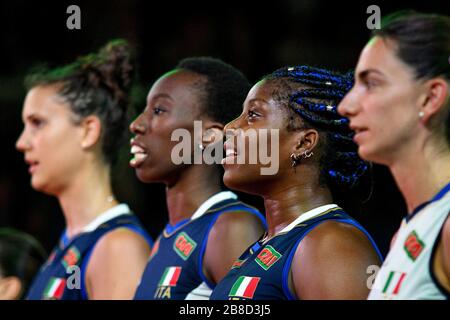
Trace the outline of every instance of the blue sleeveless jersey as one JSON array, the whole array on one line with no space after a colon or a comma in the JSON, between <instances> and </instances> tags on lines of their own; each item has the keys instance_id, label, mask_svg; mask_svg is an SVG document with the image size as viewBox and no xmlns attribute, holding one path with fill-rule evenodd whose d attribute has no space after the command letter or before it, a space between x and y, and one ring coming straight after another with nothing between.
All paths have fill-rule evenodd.
<instances>
[{"instance_id":1,"label":"blue sleeveless jersey","mask_svg":"<svg viewBox=\"0 0 450 320\"><path fill-rule=\"evenodd\" d=\"M85 273L88 262L92 252L96 244L101 237L107 233L118 228L128 228L144 237L151 247L153 241L144 229L136 216L132 214L123 214L103 223L93 231L81 233L68 241L64 233L59 242L59 243L53 250L47 261L41 268L38 274L35 278L27 294L26 299L31 300L88 300L85 284ZM77 272L81 276L76 279Z\"/></svg>"},{"instance_id":2,"label":"blue sleeveless jersey","mask_svg":"<svg viewBox=\"0 0 450 320\"><path fill-rule=\"evenodd\" d=\"M313 228L326 221L333 220L353 225L366 234L380 257L382 256L373 240L365 229L338 207L335 207L322 213L308 220L301 222L288 232L279 234L263 244L262 240L258 241L247 250L233 265L230 271L215 288L212 293L210 299L215 300L295 300L296 298L289 288L288 281L288 277L293 257L300 242Z\"/></svg>"},{"instance_id":3,"label":"blue sleeveless jersey","mask_svg":"<svg viewBox=\"0 0 450 320\"><path fill-rule=\"evenodd\" d=\"M209 233L219 216L232 211L246 211L259 217L265 226L265 220L259 211L235 199L227 199L215 204L201 216L195 219L187 219L174 226L168 224L157 240L135 295L135 300L161 300L168 299L177 300L190 299L189 294L194 294L200 290L203 299L208 299L211 291L215 285L206 278L203 272L203 258Z\"/></svg>"}]
</instances>

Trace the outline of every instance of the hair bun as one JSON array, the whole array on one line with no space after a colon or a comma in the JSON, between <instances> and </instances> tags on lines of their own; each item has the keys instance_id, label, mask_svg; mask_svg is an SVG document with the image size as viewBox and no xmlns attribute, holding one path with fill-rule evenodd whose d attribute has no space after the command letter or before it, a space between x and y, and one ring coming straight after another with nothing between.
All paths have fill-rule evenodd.
<instances>
[{"instance_id":1,"label":"hair bun","mask_svg":"<svg viewBox=\"0 0 450 320\"><path fill-rule=\"evenodd\" d=\"M122 107L127 108L128 92L131 86L134 68L132 62L132 56L129 44L124 40L118 39L109 42L95 54L91 54L80 58L79 62L81 67L81 73L85 78L88 84L94 87L100 87L106 89L111 93L114 100L119 103Z\"/></svg>"}]
</instances>

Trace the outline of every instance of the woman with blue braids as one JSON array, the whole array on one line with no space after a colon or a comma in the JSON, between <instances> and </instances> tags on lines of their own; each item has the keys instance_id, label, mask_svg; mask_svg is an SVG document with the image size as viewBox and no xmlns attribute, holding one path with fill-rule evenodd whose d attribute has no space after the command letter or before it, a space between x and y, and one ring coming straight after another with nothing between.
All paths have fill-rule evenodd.
<instances>
[{"instance_id":1,"label":"woman with blue braids","mask_svg":"<svg viewBox=\"0 0 450 320\"><path fill-rule=\"evenodd\" d=\"M244 252L224 279L216 287L210 299L253 299L257 300L302 299L366 299L369 292L367 267L380 264L381 257L377 248L367 231L334 203L334 190L349 192L359 185L363 177L369 173L369 164L358 158L356 146L353 142L347 119L337 113L337 105L353 84L351 74L345 75L307 66L298 66L279 69L261 80L251 89L244 103L243 114L226 126L226 150L224 182L229 188L264 197L268 229L267 233ZM249 143L244 143L245 151L233 147L230 141L253 129L259 132L266 130L277 130L279 135L279 171L273 175L260 175L261 164L234 164L232 160L244 151L248 155Z\"/></svg>"}]
</instances>

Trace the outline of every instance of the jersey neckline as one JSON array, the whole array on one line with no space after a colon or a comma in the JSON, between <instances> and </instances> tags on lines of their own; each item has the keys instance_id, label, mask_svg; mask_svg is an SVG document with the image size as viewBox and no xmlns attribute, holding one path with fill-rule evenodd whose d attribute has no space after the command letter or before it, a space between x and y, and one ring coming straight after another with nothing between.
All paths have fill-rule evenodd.
<instances>
[{"instance_id":1,"label":"jersey neckline","mask_svg":"<svg viewBox=\"0 0 450 320\"><path fill-rule=\"evenodd\" d=\"M297 226L305 221L309 220L338 209L342 209L336 204L326 204L328 205L323 205L312 209L302 214L293 221L279 232L266 240L264 234L262 237L259 241L262 245L266 244L271 240L281 235L285 234L289 232Z\"/></svg>"},{"instance_id":2,"label":"jersey neckline","mask_svg":"<svg viewBox=\"0 0 450 320\"><path fill-rule=\"evenodd\" d=\"M221 202L234 199L235 200L238 198L236 194L230 191L222 191L215 194L209 198L199 206L192 216L179 222L174 225L168 223L164 229L164 233L166 236L170 236L176 231L190 222L201 217L207 213L211 208L215 206Z\"/></svg>"},{"instance_id":3,"label":"jersey neckline","mask_svg":"<svg viewBox=\"0 0 450 320\"><path fill-rule=\"evenodd\" d=\"M97 229L98 227L106 222L111 220L121 215L127 214L131 214L130 208L127 204L123 203L115 206L105 211L98 216L92 221L88 224L77 234L70 239L67 235L67 230L64 230L62 240L63 247L66 247L74 239L80 235L86 233L91 232Z\"/></svg>"},{"instance_id":4,"label":"jersey neckline","mask_svg":"<svg viewBox=\"0 0 450 320\"><path fill-rule=\"evenodd\" d=\"M443 187L443 188L439 190L435 196L430 200L426 201L423 203L419 205L413 210L411 214L409 214L404 218L406 223L410 222L420 211L430 204L434 202L438 201L446 195L450 190L450 182Z\"/></svg>"}]
</instances>

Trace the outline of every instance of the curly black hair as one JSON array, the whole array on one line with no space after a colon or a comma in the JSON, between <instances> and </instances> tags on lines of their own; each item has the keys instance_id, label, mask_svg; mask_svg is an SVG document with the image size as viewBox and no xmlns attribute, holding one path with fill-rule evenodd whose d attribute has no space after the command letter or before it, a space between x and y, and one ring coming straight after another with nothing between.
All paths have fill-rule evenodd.
<instances>
[{"instance_id":1,"label":"curly black hair","mask_svg":"<svg viewBox=\"0 0 450 320\"><path fill-rule=\"evenodd\" d=\"M210 57L191 57L183 59L179 62L176 68L196 73L205 77L204 85L198 90L204 106L202 111L215 120L221 123L225 124L237 117L241 112L243 103L251 86L246 77L241 72L231 65L226 63L219 59Z\"/></svg>"},{"instance_id":2,"label":"curly black hair","mask_svg":"<svg viewBox=\"0 0 450 320\"><path fill-rule=\"evenodd\" d=\"M133 64L133 59L130 47L126 41L121 39L116 39L108 43L96 53L80 57L73 63L55 69L41 68L34 71L26 77L25 82L27 89L42 85L61 84L58 89L58 93L69 106L74 115L74 122L78 123L84 118L90 115L98 116L102 125L102 131L101 138L103 155L106 163L114 164L117 159L117 151L125 135L128 121L127 113L134 69Z\"/></svg>"}]
</instances>

